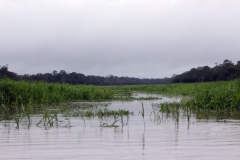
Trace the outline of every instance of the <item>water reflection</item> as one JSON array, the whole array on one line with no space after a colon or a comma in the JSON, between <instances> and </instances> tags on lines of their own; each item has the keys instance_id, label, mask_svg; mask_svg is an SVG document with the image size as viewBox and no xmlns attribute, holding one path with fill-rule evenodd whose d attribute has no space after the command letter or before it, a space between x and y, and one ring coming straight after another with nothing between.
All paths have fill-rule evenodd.
<instances>
[{"instance_id":1,"label":"water reflection","mask_svg":"<svg viewBox=\"0 0 240 160\"><path fill-rule=\"evenodd\" d=\"M142 140L142 144L143 154L143 158L144 156L145 144L145 134L143 134Z\"/></svg>"},{"instance_id":2,"label":"water reflection","mask_svg":"<svg viewBox=\"0 0 240 160\"><path fill-rule=\"evenodd\" d=\"M210 119L207 121L201 120L199 123L194 116L191 116L190 124L186 117L181 116L185 113L179 113L178 122L170 116L164 113L160 113L161 124L151 115L153 101L134 101L126 103L114 102L109 106L109 109L126 109L134 112L134 114L124 118L124 123L117 122L118 127L100 127L100 123L98 118L93 118L71 117L69 122L65 117L59 115L59 119L63 121L57 125L46 130L42 127L34 126L42 117L36 114L32 121L32 125L29 129L22 127L17 131L12 121L3 121L0 125L0 158L5 159L94 159L181 159L187 160L194 159L239 159L240 155L239 151L240 147L240 123L237 119L226 122L219 122ZM154 103L166 102L177 98L162 97L164 98L155 101ZM142 110L142 102L144 107L144 122L142 116L137 114ZM72 125L67 125L69 123Z\"/></svg>"}]
</instances>

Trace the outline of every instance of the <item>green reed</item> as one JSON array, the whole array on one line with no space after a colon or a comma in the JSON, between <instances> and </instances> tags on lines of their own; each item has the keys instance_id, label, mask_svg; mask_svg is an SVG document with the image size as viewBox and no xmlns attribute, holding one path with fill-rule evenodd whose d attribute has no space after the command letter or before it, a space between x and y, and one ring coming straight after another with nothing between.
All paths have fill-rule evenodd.
<instances>
[{"instance_id":1,"label":"green reed","mask_svg":"<svg viewBox=\"0 0 240 160\"><path fill-rule=\"evenodd\" d=\"M110 89L96 86L76 85L77 86L65 84L39 82L35 82L15 81L7 79L0 79L0 105L3 105L8 108L11 112L15 111L17 105L19 109L22 105L26 105L30 103L35 104L43 104L47 105L48 104L65 102L74 101L80 101L109 100L113 99L113 93Z\"/></svg>"},{"instance_id":2,"label":"green reed","mask_svg":"<svg viewBox=\"0 0 240 160\"><path fill-rule=\"evenodd\" d=\"M194 113L198 119L208 119L213 117L219 120L228 118L232 118L236 119L240 117L240 79L232 81L185 84L171 84L149 85L119 86L102 87L98 86L74 85L54 83L36 82L15 81L7 79L0 79L0 119L11 120L16 114L15 118L21 119L19 115L23 115L24 119L27 119L27 124L31 124L31 119L30 115L33 113L38 113L54 104L58 104L60 105L66 102L81 101L95 101L128 100L153 100L154 97L133 99L132 94L133 91L163 94L183 95L187 97L178 104L174 103L172 105L168 104L162 104L158 107L161 109L161 113L154 109L152 114L155 120L163 119L162 113L164 113L165 117L172 117L177 121L179 118L179 109L182 109L190 122L191 113ZM100 119L113 116L129 115L129 113L124 114L125 111L119 111L115 112L103 109L99 110L93 109L95 107L89 106L93 110L85 111L76 111L76 116L88 117L92 117L96 116ZM142 115L144 122L144 108L142 104L142 110L138 113Z\"/></svg>"},{"instance_id":3,"label":"green reed","mask_svg":"<svg viewBox=\"0 0 240 160\"><path fill-rule=\"evenodd\" d=\"M114 126L117 121L119 121L119 117L121 117L121 122L123 126L123 116L128 116L133 113L126 110L113 111L106 109L98 109L91 104L84 106L80 106L85 109L77 109L77 103L71 103L74 101L97 101L112 100L118 97L111 89L106 87L79 85L74 86L66 84L54 84L42 82L35 82L15 81L7 79L0 79L0 120L13 120L19 130L19 128L24 119L24 124L31 124L31 117L30 115L34 113L42 114L42 118L37 124L37 126L43 126L46 128L53 127L55 123L57 127L59 121L58 114L63 113L70 124L70 116L90 117L93 118L96 116L103 120L108 119L113 117L115 123L106 126ZM69 108L75 108L75 113L72 114L73 111ZM128 94L128 98L129 96L132 94ZM105 103L105 107L107 106ZM85 119L84 122L85 125Z\"/></svg>"},{"instance_id":4,"label":"green reed","mask_svg":"<svg viewBox=\"0 0 240 160\"><path fill-rule=\"evenodd\" d=\"M50 110L46 110L43 112L42 119L35 125L40 126L42 124L46 129L50 127L53 127L55 123L57 127L58 126L59 118L58 120L58 115L59 111L56 109L52 109Z\"/></svg>"},{"instance_id":5,"label":"green reed","mask_svg":"<svg viewBox=\"0 0 240 160\"><path fill-rule=\"evenodd\" d=\"M145 129L145 120L144 119L145 115L144 106L142 102L142 111L139 111L139 112L138 116L140 113L143 119L144 127Z\"/></svg>"},{"instance_id":6,"label":"green reed","mask_svg":"<svg viewBox=\"0 0 240 160\"><path fill-rule=\"evenodd\" d=\"M237 116L235 115L240 115L240 95L239 97L240 89L240 79L234 81L222 83L218 83L219 85L220 86L210 87L206 87L204 88L200 91L195 94L189 101L185 103L186 106L191 107L192 111L197 114L197 118L202 119L200 118L205 118L214 117L218 120L223 119L233 118Z\"/></svg>"},{"instance_id":7,"label":"green reed","mask_svg":"<svg viewBox=\"0 0 240 160\"><path fill-rule=\"evenodd\" d=\"M153 120L151 119L152 117L153 114L154 122L156 122L158 124L162 123L161 122L161 114L160 116L161 113L159 109L154 105L153 104L152 109L153 110L150 115L150 119Z\"/></svg>"},{"instance_id":8,"label":"green reed","mask_svg":"<svg viewBox=\"0 0 240 160\"><path fill-rule=\"evenodd\" d=\"M200 87L195 87L199 89L192 94L192 95L185 99L182 99L181 102L175 102L158 104L157 109L155 107L150 115L154 115L155 120L159 119L159 112L164 113L166 119L172 117L177 123L179 120L180 111L182 110L188 121L189 124L192 114L195 114L197 119L206 119L215 118L217 121L223 119L240 119L240 79L235 80L227 82L203 83L194 84L194 86L202 86Z\"/></svg>"}]
</instances>

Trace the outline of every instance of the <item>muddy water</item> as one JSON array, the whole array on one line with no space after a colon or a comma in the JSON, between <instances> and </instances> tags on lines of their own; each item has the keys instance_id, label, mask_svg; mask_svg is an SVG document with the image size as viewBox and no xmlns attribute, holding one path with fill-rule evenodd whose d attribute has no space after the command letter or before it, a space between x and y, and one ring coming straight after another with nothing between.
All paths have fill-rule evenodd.
<instances>
[{"instance_id":1,"label":"muddy water","mask_svg":"<svg viewBox=\"0 0 240 160\"><path fill-rule=\"evenodd\" d=\"M0 159L97 159L101 160L112 159L163 159L190 160L195 159L214 160L216 159L221 160L229 159L234 160L240 159L240 121L229 120L226 122L216 122L215 120L201 121L196 120L193 114L189 127L185 117L181 116L178 125L171 119L165 119L159 124L150 119L150 114L152 110L152 103L157 103L167 101L180 100L176 98L163 97L163 99L154 101L113 102L108 109L127 109L134 112L134 115L129 117L128 125L125 125L127 121L125 117L123 128L120 122L116 122L119 127L99 127L100 123L98 119L85 119L85 123L80 117L72 117L68 120L65 120L64 117L58 117L64 121L60 123L58 127L54 127L47 129L33 125L28 130L27 126L21 125L19 130L15 129L13 122L8 123L4 122L0 122ZM142 103L144 104L145 112L145 126L144 128L143 118L138 114L142 109ZM41 115L34 115L32 118L34 125L39 121ZM111 122L111 118L107 121Z\"/></svg>"}]
</instances>

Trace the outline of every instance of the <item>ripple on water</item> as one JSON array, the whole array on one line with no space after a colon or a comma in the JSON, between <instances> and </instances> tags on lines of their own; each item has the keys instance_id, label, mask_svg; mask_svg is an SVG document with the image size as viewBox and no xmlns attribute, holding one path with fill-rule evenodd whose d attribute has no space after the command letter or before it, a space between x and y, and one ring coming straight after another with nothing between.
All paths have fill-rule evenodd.
<instances>
[{"instance_id":1,"label":"ripple on water","mask_svg":"<svg viewBox=\"0 0 240 160\"><path fill-rule=\"evenodd\" d=\"M111 109L127 109L136 113L132 116L130 116L128 126L124 125L122 128L120 123L117 124L121 127L114 128L99 127L100 123L98 119L85 120L86 128L83 121L78 117L71 118L71 127L65 127L65 123L60 124L60 126L47 129L33 125L29 128L21 126L19 130L15 129L11 122L10 127L5 127L2 121L0 125L0 159L105 159L175 159L179 160L194 159L202 159L206 160L219 159L230 159L232 160L240 158L240 121L218 122L213 120L205 121L198 121L192 116L189 128L185 117L180 117L178 126L174 121L170 119L158 124L150 119L150 114L152 110L152 101L133 101L124 103L120 102L114 102L108 107ZM144 102L145 116L145 129L142 118L138 113L142 108L141 103ZM155 102L174 100L177 98L172 98L162 97L164 98ZM39 121L39 115L36 115L35 120L33 116L35 122Z\"/></svg>"}]
</instances>

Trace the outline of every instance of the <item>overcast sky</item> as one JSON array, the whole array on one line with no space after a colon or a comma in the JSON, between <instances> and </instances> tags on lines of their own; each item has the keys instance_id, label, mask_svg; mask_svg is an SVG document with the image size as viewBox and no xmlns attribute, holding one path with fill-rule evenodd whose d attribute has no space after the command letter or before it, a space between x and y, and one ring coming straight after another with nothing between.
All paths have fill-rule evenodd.
<instances>
[{"instance_id":1,"label":"overcast sky","mask_svg":"<svg viewBox=\"0 0 240 160\"><path fill-rule=\"evenodd\" d=\"M9 70L21 74L51 73L53 70L82 73L86 75L94 75L105 76L111 74L118 76L125 76L143 78L159 78L170 77L174 74L179 74L192 68L208 65L212 67L217 63L221 63L226 59L232 60L235 64L240 58L240 0L0 0L0 65L9 64Z\"/></svg>"}]
</instances>

